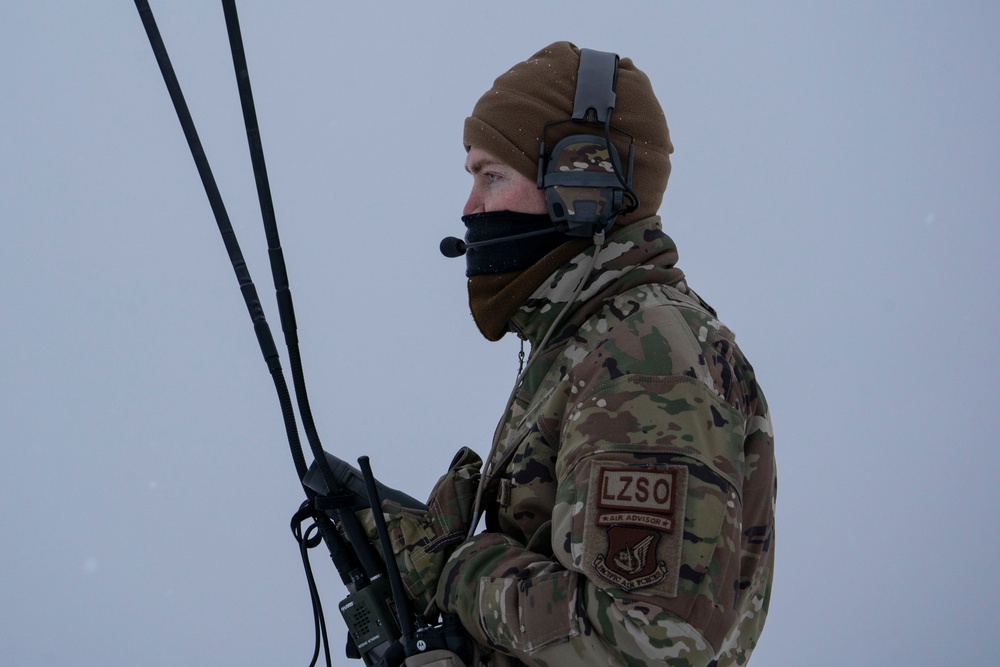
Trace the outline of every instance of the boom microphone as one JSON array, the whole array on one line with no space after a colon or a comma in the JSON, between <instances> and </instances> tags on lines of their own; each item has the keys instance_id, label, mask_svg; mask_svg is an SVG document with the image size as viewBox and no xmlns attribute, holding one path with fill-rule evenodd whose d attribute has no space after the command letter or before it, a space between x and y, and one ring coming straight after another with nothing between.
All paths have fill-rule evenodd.
<instances>
[{"instance_id":1,"label":"boom microphone","mask_svg":"<svg viewBox=\"0 0 1000 667\"><path fill-rule=\"evenodd\" d=\"M470 243L456 237L447 237L443 239L440 244L440 251L445 257L454 258L462 256L470 249L518 240L525 238L555 233L562 231L553 226L552 227L519 234L511 235L480 241Z\"/></svg>"},{"instance_id":2,"label":"boom microphone","mask_svg":"<svg viewBox=\"0 0 1000 667\"><path fill-rule=\"evenodd\" d=\"M454 237L446 237L440 241L440 251L445 257L454 258L459 257L465 254L468 247L464 240Z\"/></svg>"}]
</instances>

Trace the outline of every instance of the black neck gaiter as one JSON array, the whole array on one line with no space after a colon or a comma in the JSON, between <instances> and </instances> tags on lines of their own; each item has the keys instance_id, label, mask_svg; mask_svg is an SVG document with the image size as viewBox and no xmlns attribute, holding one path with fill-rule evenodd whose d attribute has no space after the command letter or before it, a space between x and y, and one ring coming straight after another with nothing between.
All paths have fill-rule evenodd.
<instances>
[{"instance_id":1,"label":"black neck gaiter","mask_svg":"<svg viewBox=\"0 0 1000 667\"><path fill-rule=\"evenodd\" d=\"M464 216L462 220L466 227L465 242L471 244L487 241L496 242L479 247L468 248L465 255L467 264L466 277L503 273L522 270L532 265L555 248L567 241L567 237L556 230L548 214L531 214L508 211L495 211ZM527 234L531 236L507 240L503 239Z\"/></svg>"}]
</instances>

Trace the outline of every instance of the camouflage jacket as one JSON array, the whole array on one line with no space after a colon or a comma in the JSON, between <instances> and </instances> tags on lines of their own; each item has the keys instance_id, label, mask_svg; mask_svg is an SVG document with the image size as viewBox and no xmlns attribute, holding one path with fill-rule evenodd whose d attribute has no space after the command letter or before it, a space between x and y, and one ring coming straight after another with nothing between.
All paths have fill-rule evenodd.
<instances>
[{"instance_id":1,"label":"camouflage jacket","mask_svg":"<svg viewBox=\"0 0 1000 667\"><path fill-rule=\"evenodd\" d=\"M584 290L545 349L532 349L534 360L504 421L500 447L484 472L487 530L460 545L446 564L436 592L440 608L457 613L474 639L492 651L491 665L678 665L743 665L749 657L763 628L770 594L776 484L771 425L767 408L752 368L715 312L690 289L676 265L676 248L654 216L609 235ZM587 265L592 248L556 272L516 313L512 325L536 345L571 295Z\"/></svg>"}]
</instances>

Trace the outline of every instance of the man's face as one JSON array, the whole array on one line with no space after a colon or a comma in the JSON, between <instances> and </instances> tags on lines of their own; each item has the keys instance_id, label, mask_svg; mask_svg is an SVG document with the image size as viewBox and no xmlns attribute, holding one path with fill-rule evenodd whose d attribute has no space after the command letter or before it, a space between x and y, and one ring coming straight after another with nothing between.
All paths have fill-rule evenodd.
<instances>
[{"instance_id":1,"label":"man's face","mask_svg":"<svg viewBox=\"0 0 1000 667\"><path fill-rule=\"evenodd\" d=\"M523 175L491 154L473 145L468 153L465 168L474 178L471 193L463 211L463 215L506 210L519 213L542 214L547 212L547 208L544 193L536 187L536 183Z\"/></svg>"}]
</instances>

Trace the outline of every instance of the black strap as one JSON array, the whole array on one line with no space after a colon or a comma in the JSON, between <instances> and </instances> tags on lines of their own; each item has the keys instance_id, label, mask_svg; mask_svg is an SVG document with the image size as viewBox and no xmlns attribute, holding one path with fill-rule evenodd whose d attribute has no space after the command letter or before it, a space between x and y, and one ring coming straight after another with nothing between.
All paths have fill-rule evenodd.
<instances>
[{"instance_id":1,"label":"black strap","mask_svg":"<svg viewBox=\"0 0 1000 667\"><path fill-rule=\"evenodd\" d=\"M580 62L572 119L582 121L597 121L603 123L607 121L610 111L615 105L616 96L615 91L619 58L617 54L584 48L580 50ZM592 110L596 118L587 117Z\"/></svg>"}]
</instances>

